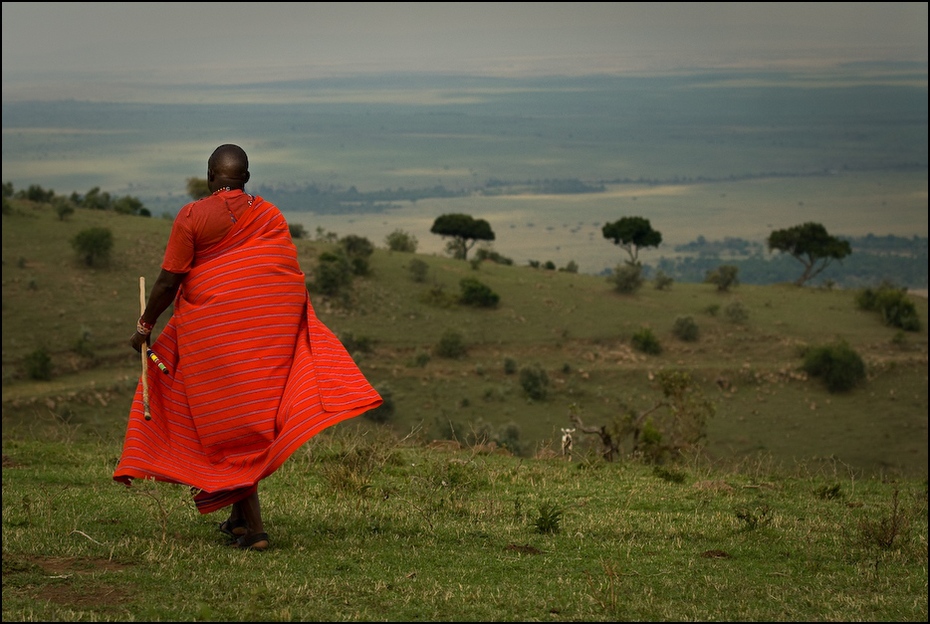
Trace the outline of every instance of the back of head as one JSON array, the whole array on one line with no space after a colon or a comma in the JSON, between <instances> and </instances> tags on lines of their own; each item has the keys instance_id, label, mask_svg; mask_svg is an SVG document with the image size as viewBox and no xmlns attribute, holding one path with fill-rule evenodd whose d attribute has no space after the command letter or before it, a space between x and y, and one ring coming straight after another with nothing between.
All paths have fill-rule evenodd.
<instances>
[{"instance_id":1,"label":"back of head","mask_svg":"<svg viewBox=\"0 0 930 624\"><path fill-rule=\"evenodd\" d=\"M212 190L225 187L237 188L241 189L250 178L248 158L244 150L239 146L232 144L224 144L215 149L208 161L208 170L207 174L208 184Z\"/></svg>"}]
</instances>

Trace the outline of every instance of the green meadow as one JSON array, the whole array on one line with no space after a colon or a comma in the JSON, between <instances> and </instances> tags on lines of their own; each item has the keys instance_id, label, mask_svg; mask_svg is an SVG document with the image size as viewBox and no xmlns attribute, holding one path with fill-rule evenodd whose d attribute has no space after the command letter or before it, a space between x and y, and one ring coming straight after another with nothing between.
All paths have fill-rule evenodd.
<instances>
[{"instance_id":1,"label":"green meadow","mask_svg":"<svg viewBox=\"0 0 930 624\"><path fill-rule=\"evenodd\" d=\"M153 283L171 221L80 209L61 221L51 206L17 202L3 218L3 621L665 621L682 619L744 621L925 621L927 617L927 301L917 297L920 332L899 332L854 305L852 291L743 284L723 294L708 284L678 284L622 296L596 276L389 251L377 240L370 273L338 297L313 296L315 310L351 349L365 373L394 407L382 424L361 416L319 434L262 484L263 510L272 548L261 553L232 550L216 528L224 514L198 515L185 487L140 481L128 489L112 481L140 362L127 343L139 311L139 276ZM685 371L714 410L703 443L657 464L624 451L611 463L602 458L598 437L575 430L572 454L561 454L561 428L574 427L570 414L594 428L656 408L663 395L654 382L666 371ZM844 339L864 358L868 378L850 392L834 394L799 370L803 346ZM82 267L69 241L88 227L107 227L115 238L109 266ZM462 277L475 277L501 295L496 309L471 309L452 303ZM299 257L309 280L328 242L298 238ZM546 396L528 397L516 372L528 367L547 372ZM697 342L680 342L670 331L678 315L691 315L700 330ZM460 333L466 351L459 358L442 358L436 348L450 328ZM655 356L634 350L630 337L649 327L664 349ZM51 379L32 380L28 373L37 350L50 356ZM746 315L735 323L719 311L738 301ZM414 259L427 263L426 280L412 280Z\"/></svg>"}]
</instances>

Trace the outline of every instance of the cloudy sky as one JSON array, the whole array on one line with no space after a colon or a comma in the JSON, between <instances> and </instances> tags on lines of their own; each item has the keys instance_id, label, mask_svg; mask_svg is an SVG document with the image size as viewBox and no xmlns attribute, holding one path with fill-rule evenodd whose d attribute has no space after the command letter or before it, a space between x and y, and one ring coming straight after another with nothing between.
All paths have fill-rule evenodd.
<instances>
[{"instance_id":1,"label":"cloudy sky","mask_svg":"<svg viewBox=\"0 0 930 624\"><path fill-rule=\"evenodd\" d=\"M115 99L130 98L133 91L163 84L213 84L307 78L337 74L400 71L476 72L499 75L657 70L720 66L831 63L853 60L895 60L928 61L928 3L301 3L80 3L2 2L2 45L3 99L85 97L88 92L109 92Z\"/></svg>"}]
</instances>

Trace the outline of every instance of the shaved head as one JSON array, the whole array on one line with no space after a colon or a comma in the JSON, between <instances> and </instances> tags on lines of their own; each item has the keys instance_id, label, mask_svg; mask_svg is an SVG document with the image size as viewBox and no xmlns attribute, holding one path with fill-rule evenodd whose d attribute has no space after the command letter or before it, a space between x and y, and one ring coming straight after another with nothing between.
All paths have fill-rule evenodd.
<instances>
[{"instance_id":1,"label":"shaved head","mask_svg":"<svg viewBox=\"0 0 930 624\"><path fill-rule=\"evenodd\" d=\"M242 148L233 144L224 144L215 149L208 161L208 180L211 190L227 187L242 189L250 177L249 170L248 157Z\"/></svg>"}]
</instances>

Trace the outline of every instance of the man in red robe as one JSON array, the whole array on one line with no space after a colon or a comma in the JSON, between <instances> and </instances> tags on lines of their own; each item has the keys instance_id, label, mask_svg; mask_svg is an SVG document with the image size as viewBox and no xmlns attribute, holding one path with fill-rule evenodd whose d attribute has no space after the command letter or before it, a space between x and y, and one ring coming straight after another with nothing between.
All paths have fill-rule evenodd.
<instances>
[{"instance_id":1,"label":"man in red robe","mask_svg":"<svg viewBox=\"0 0 930 624\"><path fill-rule=\"evenodd\" d=\"M150 347L170 373L162 374L154 361L147 359L148 405L152 420L146 420L141 380L133 402L122 454L112 478L129 485L132 479L152 479L191 486L198 510L205 515L230 505L230 517L219 525L237 547L263 551L270 543L262 522L257 483L275 471L296 449L325 428L379 406L383 402L337 338L315 315L286 221L277 206L243 190L250 177L246 152L234 144L218 146L208 160L207 181L212 195L186 205L175 218L160 271L129 344L137 351L147 347L149 336L160 315L174 302L172 317Z\"/></svg>"}]
</instances>

